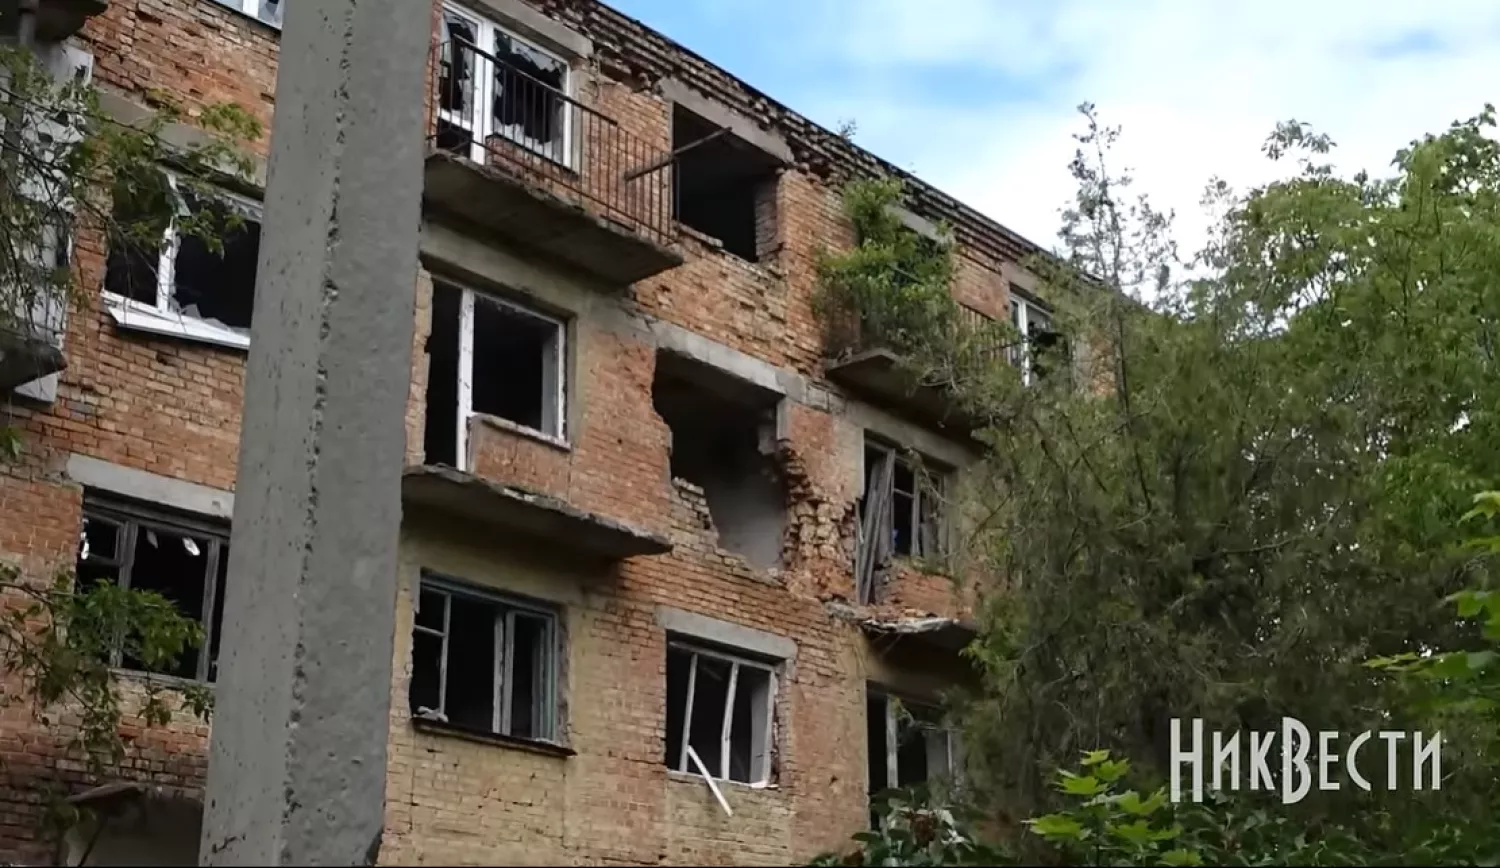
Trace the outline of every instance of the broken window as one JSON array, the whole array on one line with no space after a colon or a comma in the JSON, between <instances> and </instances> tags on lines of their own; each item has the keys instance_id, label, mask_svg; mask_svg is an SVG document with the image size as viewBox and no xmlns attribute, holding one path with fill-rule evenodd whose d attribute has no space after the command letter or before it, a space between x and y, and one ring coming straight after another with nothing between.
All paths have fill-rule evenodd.
<instances>
[{"instance_id":1,"label":"broken window","mask_svg":"<svg viewBox=\"0 0 1500 868\"><path fill-rule=\"evenodd\" d=\"M90 495L85 502L75 576L80 587L91 587L102 581L130 589L157 592L175 605L180 614L204 624L204 642L200 648L186 648L173 665L148 671L191 679L213 681L216 675L228 566L229 539L228 528L122 502L101 499ZM111 665L146 672L148 667L132 652L139 647L139 637L124 637L110 653Z\"/></svg>"},{"instance_id":2,"label":"broken window","mask_svg":"<svg viewBox=\"0 0 1500 868\"><path fill-rule=\"evenodd\" d=\"M570 67L565 59L467 10L445 4L443 12L443 42L439 65L439 144L483 163L490 136L499 136L551 160L571 165L571 142Z\"/></svg>"},{"instance_id":3,"label":"broken window","mask_svg":"<svg viewBox=\"0 0 1500 868\"><path fill-rule=\"evenodd\" d=\"M1012 285L1010 292L1011 325L1021 334L1021 343L1011 348L1009 355L1011 364L1020 368L1023 383L1028 385L1046 374L1050 368L1058 363L1058 357L1066 357L1066 343L1054 328L1051 314L1037 303L1023 295Z\"/></svg>"},{"instance_id":4,"label":"broken window","mask_svg":"<svg viewBox=\"0 0 1500 868\"><path fill-rule=\"evenodd\" d=\"M757 262L772 254L776 244L776 190L779 168L774 158L679 105L673 112L673 150L677 156L673 178L677 220L682 224L718 240L726 251L746 261Z\"/></svg>"},{"instance_id":5,"label":"broken window","mask_svg":"<svg viewBox=\"0 0 1500 868\"><path fill-rule=\"evenodd\" d=\"M653 391L653 407L670 428L670 474L701 487L722 548L740 555L751 565L766 570L780 565L786 520L786 493L775 459L775 412L780 396L707 366L675 354L658 352Z\"/></svg>"},{"instance_id":6,"label":"broken window","mask_svg":"<svg viewBox=\"0 0 1500 868\"><path fill-rule=\"evenodd\" d=\"M105 276L106 301L123 326L246 346L252 317L261 228L259 205L224 192L205 196L189 189L171 173L161 172L133 182L115 185L114 221Z\"/></svg>"},{"instance_id":7,"label":"broken window","mask_svg":"<svg viewBox=\"0 0 1500 868\"><path fill-rule=\"evenodd\" d=\"M769 664L673 641L667 647L667 723L665 764L674 771L696 774L703 772L689 754L694 753L711 778L751 784L768 784L772 776L773 724L777 676Z\"/></svg>"},{"instance_id":8,"label":"broken window","mask_svg":"<svg viewBox=\"0 0 1500 868\"><path fill-rule=\"evenodd\" d=\"M945 724L940 709L929 705L904 701L876 688L867 691L867 720L869 791L871 797L887 789L920 787L936 781L957 782L961 765L959 760L956 734ZM878 820L872 799L872 826L878 825Z\"/></svg>"},{"instance_id":9,"label":"broken window","mask_svg":"<svg viewBox=\"0 0 1500 868\"><path fill-rule=\"evenodd\" d=\"M856 575L859 603L874 602L875 574L889 565L891 557L934 558L944 555L943 506L948 474L933 463L899 452L893 446L867 439L864 458L865 472L864 491L859 508L860 519Z\"/></svg>"},{"instance_id":10,"label":"broken window","mask_svg":"<svg viewBox=\"0 0 1500 868\"><path fill-rule=\"evenodd\" d=\"M469 421L475 414L503 419L555 441L565 440L565 324L557 318L492 296L444 284L436 284L432 307L432 330L426 347L430 357L427 392L426 462L466 469Z\"/></svg>"},{"instance_id":11,"label":"broken window","mask_svg":"<svg viewBox=\"0 0 1500 868\"><path fill-rule=\"evenodd\" d=\"M540 741L557 741L556 709L557 624L555 611L424 575L414 619L409 697L413 716L472 731Z\"/></svg>"}]
</instances>

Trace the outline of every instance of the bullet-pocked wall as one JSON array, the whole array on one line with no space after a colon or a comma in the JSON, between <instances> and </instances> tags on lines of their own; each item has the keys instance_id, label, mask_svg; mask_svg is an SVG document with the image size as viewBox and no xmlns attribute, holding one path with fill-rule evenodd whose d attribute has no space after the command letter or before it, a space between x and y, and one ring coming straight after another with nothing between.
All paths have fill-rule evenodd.
<instances>
[{"instance_id":1,"label":"bullet-pocked wall","mask_svg":"<svg viewBox=\"0 0 1500 868\"><path fill-rule=\"evenodd\" d=\"M383 861L484 864L515 861L787 864L841 843L867 821L867 684L931 695L964 674L944 652L917 649L895 659L857 627L864 616L962 615L965 607L949 578L902 569L878 608L854 606L853 540L863 488L867 436L911 447L960 472L974 451L827 381L823 329L812 309L817 251L854 243L836 191L842 179L891 168L757 93L697 56L592 0L470 0L461 8L568 59L576 98L665 155L694 120L731 127L737 147L704 163L745 159L739 217L697 216L674 242L684 264L624 287L429 211L424 222L408 412L408 464L457 464L478 478L555 497L570 507L669 541L671 552L605 564L568 559L569 540L520 540L409 508L403 535ZM107 284L107 252L96 236L81 230L73 256L83 293L68 311L65 369L50 402L14 397L4 410L28 438L25 457L0 469L0 556L37 579L74 566L85 529L135 524L225 555L233 495L247 336L237 323L185 314L169 286L123 303ZM271 122L279 31L217 0L112 0L75 40L93 54L93 78L121 110L144 110L150 90L166 90L189 111L226 99ZM528 726L548 726L559 751L442 727L443 708L413 723L414 692L428 697L418 610L426 575L435 600L448 597L533 639L548 625L554 694L526 700ZM36 828L51 785L74 791L119 778L195 793L202 786L208 727L184 714L162 729L127 719L128 759L101 781L63 749L77 717L62 709L44 723L23 706L0 708L0 853L17 861L51 857ZM744 657L746 684L775 684L750 707L772 734L739 775L760 783L724 783L730 818L698 775L683 771L671 694L693 652L668 653L674 642L699 651ZM957 225L962 254L956 295L988 316L1005 317L1014 261L1030 251L1020 240L931 188L917 187L912 205ZM479 377L522 372L552 396L524 405L471 381L470 417L458 418L456 365ZM454 334L471 304L467 362ZM434 3L433 71L445 32ZM202 566L204 588L223 579Z\"/></svg>"}]
</instances>

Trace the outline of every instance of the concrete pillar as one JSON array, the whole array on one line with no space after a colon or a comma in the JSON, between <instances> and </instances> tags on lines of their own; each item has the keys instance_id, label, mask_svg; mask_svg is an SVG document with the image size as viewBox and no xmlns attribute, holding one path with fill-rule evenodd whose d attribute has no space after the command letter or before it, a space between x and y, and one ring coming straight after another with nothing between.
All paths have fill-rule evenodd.
<instances>
[{"instance_id":1,"label":"concrete pillar","mask_svg":"<svg viewBox=\"0 0 1500 868\"><path fill-rule=\"evenodd\" d=\"M224 624L200 860L203 865L351 865L372 863L378 853L383 821L405 410L410 371L420 209L424 65L431 5L413 0L297 0L286 5L244 411Z\"/></svg>"}]
</instances>

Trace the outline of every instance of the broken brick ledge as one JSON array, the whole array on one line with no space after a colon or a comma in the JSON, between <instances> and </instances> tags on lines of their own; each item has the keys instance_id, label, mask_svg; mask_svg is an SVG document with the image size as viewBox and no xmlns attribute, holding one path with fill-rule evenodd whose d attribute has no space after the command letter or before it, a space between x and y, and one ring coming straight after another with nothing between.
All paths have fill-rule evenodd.
<instances>
[{"instance_id":1,"label":"broken brick ledge","mask_svg":"<svg viewBox=\"0 0 1500 868\"><path fill-rule=\"evenodd\" d=\"M884 617L870 617L868 607L855 607L846 603L829 601L824 605L831 618L853 623L868 636L914 637L932 646L955 653L959 652L978 636L978 624L970 618L943 617L928 613L920 616Z\"/></svg>"},{"instance_id":2,"label":"broken brick ledge","mask_svg":"<svg viewBox=\"0 0 1500 868\"><path fill-rule=\"evenodd\" d=\"M472 474L442 465L409 466L402 474L402 495L404 503L514 532L524 538L565 543L572 549L611 559L663 554L672 550L672 544L665 537L636 528L619 521L574 507L557 498L486 480Z\"/></svg>"}]
</instances>

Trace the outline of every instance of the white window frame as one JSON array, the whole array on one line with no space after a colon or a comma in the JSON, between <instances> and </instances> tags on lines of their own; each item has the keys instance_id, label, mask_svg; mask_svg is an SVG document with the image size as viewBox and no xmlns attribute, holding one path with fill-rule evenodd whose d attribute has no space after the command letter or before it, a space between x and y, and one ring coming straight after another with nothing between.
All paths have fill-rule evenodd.
<instances>
[{"instance_id":1,"label":"white window frame","mask_svg":"<svg viewBox=\"0 0 1500 868\"><path fill-rule=\"evenodd\" d=\"M273 28L281 29L286 4L295 0L213 0L218 4L241 13ZM268 16L273 10L279 13L274 19Z\"/></svg>"},{"instance_id":2,"label":"white window frame","mask_svg":"<svg viewBox=\"0 0 1500 868\"><path fill-rule=\"evenodd\" d=\"M681 749L670 769L676 773L697 773L697 767L689 757L698 664L700 657L709 657L731 664L729 685L723 710L719 769L710 769L711 780L730 782L756 787L771 786L776 743L775 725L778 690L777 666L771 664L712 649L690 642L672 639L667 648L691 654L687 693L684 704ZM732 781L729 776L733 717L740 668L750 668L765 672L768 676L764 719L760 723L762 734L759 745L751 741L751 781Z\"/></svg>"},{"instance_id":3,"label":"white window frame","mask_svg":"<svg viewBox=\"0 0 1500 868\"><path fill-rule=\"evenodd\" d=\"M945 780L955 784L962 781L961 749L958 742L958 734L952 726L945 723L937 725L916 724L922 731L928 767L928 775L925 781L902 781L899 777L899 751L900 719L897 713L897 702L909 709L916 708L940 712L940 705L905 698L896 693L877 686L867 688L869 693L880 698L885 718L886 779L888 788L908 787L934 780ZM933 773L934 758L940 759L941 771Z\"/></svg>"},{"instance_id":4,"label":"white window frame","mask_svg":"<svg viewBox=\"0 0 1500 868\"><path fill-rule=\"evenodd\" d=\"M463 6L446 1L442 6L443 40L448 43L446 16L450 14L473 26L479 50L490 56L495 56L496 35L503 35L559 62L563 68L562 140L560 150L499 127L495 124L493 105L495 82L492 67L489 75L478 75L479 60L488 68L494 65L485 57L477 58L470 71L472 77L469 110L461 113L439 108L439 116L442 120L468 132L470 136L470 160L482 164L488 163L487 141L491 135L499 135L527 150L570 169L576 169L572 146L575 113L571 101L574 97L575 75L569 58Z\"/></svg>"},{"instance_id":5,"label":"white window frame","mask_svg":"<svg viewBox=\"0 0 1500 868\"><path fill-rule=\"evenodd\" d=\"M249 349L250 332L212 323L183 313L174 308L175 281L175 261L180 248L181 240L174 220L163 233L156 270L157 282L155 304L149 304L105 290L100 294L106 309L121 328L215 344L238 349ZM240 212L242 216L263 226L263 212L260 203L217 187L212 194L215 201ZM169 187L176 195L179 191L179 177L174 173L163 168ZM179 214L187 204L179 198Z\"/></svg>"},{"instance_id":6,"label":"white window frame","mask_svg":"<svg viewBox=\"0 0 1500 868\"><path fill-rule=\"evenodd\" d=\"M441 641L439 657L438 708L432 710L441 720L445 720L448 655L453 598L457 597L497 607L499 611L494 624L494 639L491 734L553 744L560 744L560 729L558 709L560 661L559 614L556 610L497 593L490 593L458 581L424 573L419 580L413 604L412 636L419 633L438 637ZM542 642L546 659L542 662L541 685L533 702L533 731L541 734L528 737L510 735L515 626L517 615L539 621L547 625ZM443 628L423 627L416 619L421 610L421 598L426 591L443 596Z\"/></svg>"},{"instance_id":7,"label":"white window frame","mask_svg":"<svg viewBox=\"0 0 1500 868\"><path fill-rule=\"evenodd\" d=\"M488 416L510 427L514 427L559 445L567 445L567 324L562 319L502 298L486 293L485 300L529 318L543 321L555 328L549 349L553 383L547 383L544 375L543 389L549 393L553 406L550 426L546 425L546 410L544 406L544 429L539 429L499 417ZM457 423L457 458L460 471L469 471L472 465L469 455L471 420L478 415L473 409L473 369L476 350L474 332L478 293L466 287L448 284L460 291Z\"/></svg>"},{"instance_id":8,"label":"white window frame","mask_svg":"<svg viewBox=\"0 0 1500 868\"><path fill-rule=\"evenodd\" d=\"M1033 321L1050 327L1053 319L1051 312L1041 305L1012 289L1010 293L1010 308L1011 324L1019 331L1021 344L1017 347L1013 347L1010 356L1010 362L1020 368L1023 385L1031 385L1034 379L1032 361L1030 328Z\"/></svg>"}]
</instances>

